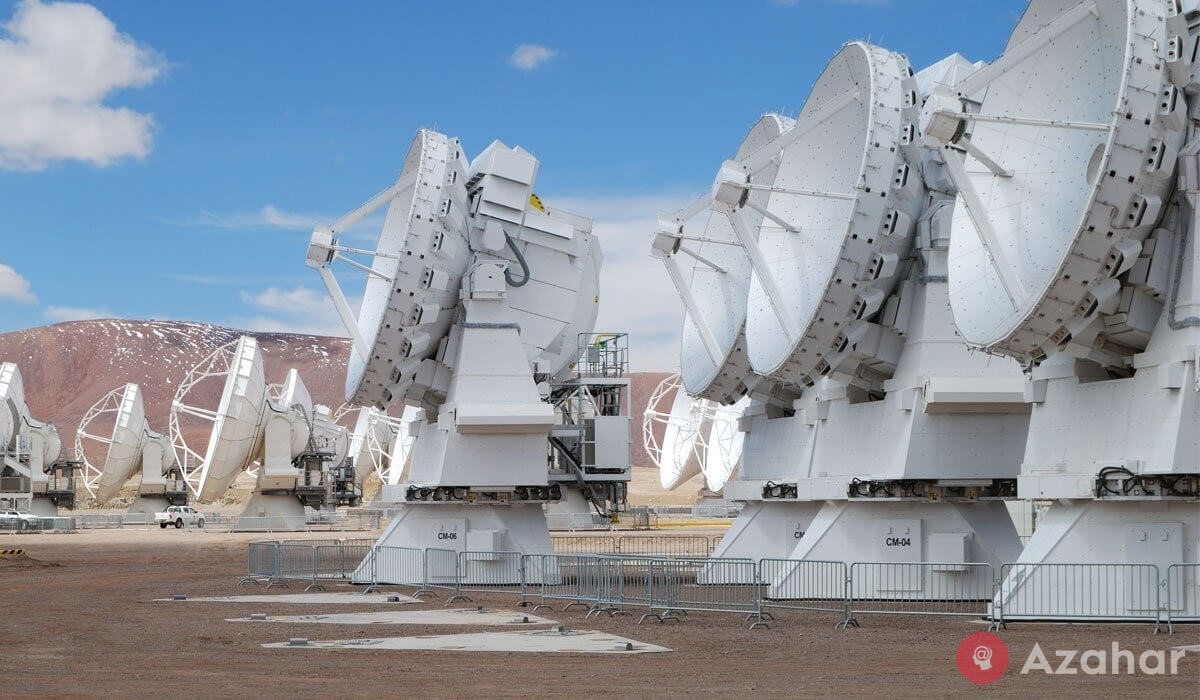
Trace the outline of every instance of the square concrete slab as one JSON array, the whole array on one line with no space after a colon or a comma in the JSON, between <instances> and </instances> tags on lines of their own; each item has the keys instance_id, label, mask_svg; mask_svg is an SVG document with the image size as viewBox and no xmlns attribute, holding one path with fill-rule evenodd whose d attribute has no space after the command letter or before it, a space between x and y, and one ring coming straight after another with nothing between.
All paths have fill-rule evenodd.
<instances>
[{"instance_id":1,"label":"square concrete slab","mask_svg":"<svg viewBox=\"0 0 1200 700\"><path fill-rule=\"evenodd\" d=\"M335 593L310 593L251 595L219 596L213 597L186 597L182 602L260 603L313 604L404 604L419 603L419 599L404 595L384 593L363 594L353 592ZM175 598L156 598L154 602L180 602Z\"/></svg>"},{"instance_id":2,"label":"square concrete slab","mask_svg":"<svg viewBox=\"0 0 1200 700\"><path fill-rule=\"evenodd\" d=\"M300 615L270 615L263 617L244 617L226 619L232 622L263 622L343 624L348 625L379 624L422 625L475 625L488 626L557 624L556 621L525 613L510 610L466 609L430 609L426 610L410 610Z\"/></svg>"},{"instance_id":3,"label":"square concrete slab","mask_svg":"<svg viewBox=\"0 0 1200 700\"><path fill-rule=\"evenodd\" d=\"M517 632L487 632L401 637L314 641L295 638L285 642L262 644L264 648L357 649L486 652L581 653L616 654L634 654L672 651L664 647L648 644L598 631L577 631L540 630Z\"/></svg>"}]
</instances>

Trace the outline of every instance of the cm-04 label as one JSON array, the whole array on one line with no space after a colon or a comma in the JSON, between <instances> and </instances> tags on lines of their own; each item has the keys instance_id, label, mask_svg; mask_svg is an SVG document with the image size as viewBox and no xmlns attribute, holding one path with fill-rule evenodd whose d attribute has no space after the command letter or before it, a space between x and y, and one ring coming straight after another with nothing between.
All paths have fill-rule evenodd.
<instances>
[{"instance_id":1,"label":"cm-04 label","mask_svg":"<svg viewBox=\"0 0 1200 700\"><path fill-rule=\"evenodd\" d=\"M907 537L887 537L885 541L886 546L891 547L911 547L911 538Z\"/></svg>"}]
</instances>

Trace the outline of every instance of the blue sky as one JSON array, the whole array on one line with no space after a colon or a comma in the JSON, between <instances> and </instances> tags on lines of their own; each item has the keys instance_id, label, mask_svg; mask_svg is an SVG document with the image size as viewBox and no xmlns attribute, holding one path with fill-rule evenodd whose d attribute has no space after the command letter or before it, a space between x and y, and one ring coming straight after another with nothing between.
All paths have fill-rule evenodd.
<instances>
[{"instance_id":1,"label":"blue sky","mask_svg":"<svg viewBox=\"0 0 1200 700\"><path fill-rule=\"evenodd\" d=\"M459 137L472 156L494 139L524 146L542 160L537 189L548 202L594 216L606 257L600 326L632 331L634 364L641 369L673 369L681 311L665 276L646 252L655 213L674 209L708 186L717 167L762 111L798 112L816 75L845 41L864 38L907 54L917 70L956 50L974 61L996 57L1026 3L1016 0L834 0L686 2L186 2L103 1L88 5L0 2L0 177L0 332L63 320L109 316L210 321L249 329L336 332L339 327L316 274L303 264L312 223L332 220L393 181L417 127L428 126ZM362 287L361 278L340 272L348 294Z\"/></svg>"}]
</instances>

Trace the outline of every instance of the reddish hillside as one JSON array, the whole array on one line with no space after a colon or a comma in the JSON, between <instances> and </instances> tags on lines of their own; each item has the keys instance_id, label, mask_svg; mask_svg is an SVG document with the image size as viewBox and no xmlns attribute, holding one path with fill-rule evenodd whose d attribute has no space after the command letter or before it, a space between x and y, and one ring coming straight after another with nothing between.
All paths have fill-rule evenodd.
<instances>
[{"instance_id":1,"label":"reddish hillside","mask_svg":"<svg viewBox=\"0 0 1200 700\"><path fill-rule=\"evenodd\" d=\"M166 434L170 404L176 388L188 370L216 348L236 340L242 331L199 323L113 320L71 322L0 334L0 362L13 361L21 368L30 408L36 418L54 422L62 434L65 449L73 446L76 426L89 407L105 394L127 382L137 382L143 389L147 415L152 428ZM345 364L349 346L346 339L285 333L250 333L261 342L268 382L281 382L289 367L298 369L314 400L335 408L342 403ZM637 466L649 466L640 435L642 413L649 394L664 375L659 373L633 374L634 461Z\"/></svg>"}]
</instances>

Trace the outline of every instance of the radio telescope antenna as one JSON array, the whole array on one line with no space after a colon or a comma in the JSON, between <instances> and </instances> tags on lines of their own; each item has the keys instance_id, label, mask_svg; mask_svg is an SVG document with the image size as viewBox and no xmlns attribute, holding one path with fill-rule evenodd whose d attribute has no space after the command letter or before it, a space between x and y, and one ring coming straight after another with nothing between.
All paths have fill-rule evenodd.
<instances>
[{"instance_id":1,"label":"radio telescope antenna","mask_svg":"<svg viewBox=\"0 0 1200 700\"><path fill-rule=\"evenodd\" d=\"M732 161L724 163L712 191L694 200L672 217L660 219L651 252L661 259L685 307L680 363L683 387L691 396L732 404L748 391L747 380L751 377L745 347L746 298L754 265L765 266L755 238L762 223L778 166L777 159L759 156L763 150L776 153L791 144L785 133L792 128L795 120L776 114L766 114L753 126ZM747 186L746 197L731 207L724 200L728 190L721 184L723 177L742 178ZM691 221L704 218L702 235L689 234ZM679 261L680 254L689 259L690 275L686 274Z\"/></svg>"},{"instance_id":2,"label":"radio telescope antenna","mask_svg":"<svg viewBox=\"0 0 1200 700\"><path fill-rule=\"evenodd\" d=\"M793 126L746 158L722 168L711 195L715 206L731 213L752 208L759 216L759 228L737 233L739 216L728 216L749 259L745 327L747 367L741 371L748 401L713 409L700 439L706 476L714 487L730 476L741 456L738 478L723 484L725 497L748 502L717 548L716 556L855 561L987 561L998 565L1020 549L1010 516L1000 501L977 504L979 496L1010 496L1029 419L1018 366L971 354L955 336L948 312L945 271L951 202L938 153L923 146L917 126L922 102L921 84L903 55L860 42L850 42L836 54L820 75ZM974 67L955 56L932 67L924 83L957 79ZM800 566L782 571L769 582L775 594L804 587ZM904 552L881 551L877 528L909 532L908 538L891 538ZM906 595L932 595L941 573L905 586ZM943 541L973 541L973 559L941 549ZM860 598L893 595L870 581L855 591ZM707 583L733 582L727 573L706 569L697 578ZM754 164L774 162L773 178L756 177Z\"/></svg>"},{"instance_id":3,"label":"radio telescope antenna","mask_svg":"<svg viewBox=\"0 0 1200 700\"><path fill-rule=\"evenodd\" d=\"M307 260L319 272L351 337L352 347L346 381L346 399L354 404L385 407L406 397L413 402L438 402L438 397L426 395L432 391L433 359L452 322L463 276L469 264L471 251L464 224L469 208L466 186L467 166L458 140L422 129L411 147L398 181L328 227L314 230ZM375 251L341 245L338 234L386 205L387 212ZM329 265L339 260L368 274L358 318L354 316ZM363 265L350 255L371 255L370 265ZM388 303L393 298L406 300L402 307ZM388 352L375 352L381 345L396 349Z\"/></svg>"},{"instance_id":4,"label":"radio telescope antenna","mask_svg":"<svg viewBox=\"0 0 1200 700\"><path fill-rule=\"evenodd\" d=\"M746 434L740 430L739 420L750 404L750 397L746 396L731 406L715 404L711 408L710 427L706 435L702 436L704 457L701 469L705 476L707 489L715 493L721 491L740 463Z\"/></svg>"},{"instance_id":5,"label":"radio telescope antenna","mask_svg":"<svg viewBox=\"0 0 1200 700\"><path fill-rule=\"evenodd\" d=\"M256 341L246 335L237 340L214 350L187 373L177 390L172 403L169 426L173 446L187 483L196 499L204 503L211 502L227 491L240 472L250 467L262 445L261 427L268 399L261 357ZM209 424L206 443L202 450L192 446L185 428L195 421ZM222 386L215 411L198 404L214 386Z\"/></svg>"},{"instance_id":6,"label":"radio telescope antenna","mask_svg":"<svg viewBox=\"0 0 1200 700\"><path fill-rule=\"evenodd\" d=\"M34 419L26 402L21 372L15 362L0 363L0 455L4 458L0 464L0 474L20 478L24 486L20 491L0 493L0 499L34 514L45 516L57 515L59 502L69 508L74 502L74 484L71 474L73 463L57 461L61 452L61 438L54 424ZM66 478L60 481L59 474L65 472Z\"/></svg>"},{"instance_id":7,"label":"radio telescope antenna","mask_svg":"<svg viewBox=\"0 0 1200 700\"><path fill-rule=\"evenodd\" d=\"M925 139L944 150L947 167L958 189L949 269L955 322L966 343L1034 364L1062 349L1105 366L1122 368L1133 353L1145 348L1151 329L1139 324L1138 303L1120 299L1120 277L1135 265L1171 194L1175 164L1185 136L1187 103L1182 87L1190 78L1190 63L1182 54L1189 35L1179 19L1173 35L1162 18L1139 20L1137 10L1150 3L1081 2L1065 11L1052 3L1033 2L1025 13L1002 57L953 88L941 88L925 106L922 122ZM1142 69L1144 59L1163 64L1163 70ZM1153 45L1160 40L1167 55L1159 57ZM1146 143L1144 158L1133 153Z\"/></svg>"},{"instance_id":8,"label":"radio telescope antenna","mask_svg":"<svg viewBox=\"0 0 1200 700\"><path fill-rule=\"evenodd\" d=\"M109 392L89 408L75 432L75 454L83 463L84 484L96 503L101 505L111 500L136 472L142 473L137 498L128 512L152 513L162 511L167 505L187 503L188 490L174 462L174 451L168 438L150 429L145 414L141 389L137 383L130 383Z\"/></svg>"},{"instance_id":9,"label":"radio telescope antenna","mask_svg":"<svg viewBox=\"0 0 1200 700\"><path fill-rule=\"evenodd\" d=\"M660 481L664 489L674 489L701 472L702 453L701 434L710 424L708 402L691 398L684 389L680 375L672 374L660 381L650 396L643 417L642 432L644 449L660 471Z\"/></svg>"},{"instance_id":10,"label":"radio telescope antenna","mask_svg":"<svg viewBox=\"0 0 1200 700\"><path fill-rule=\"evenodd\" d=\"M188 373L175 394L170 415L171 438L189 487L199 502L211 502L226 492L240 473L257 464L255 491L241 518L241 529L299 529L304 527L304 506L329 507L345 501L357 503L356 492L342 492L343 482L332 472L339 468L348 451L347 431L334 423L326 407L314 405L296 370L291 370L275 394L265 381L262 354L255 339L244 335L236 341L215 350ZM193 442L206 426L208 435L202 452Z\"/></svg>"},{"instance_id":11,"label":"radio telescope antenna","mask_svg":"<svg viewBox=\"0 0 1200 700\"><path fill-rule=\"evenodd\" d=\"M335 414L336 421L341 424L354 426L350 429L349 454L354 463L356 478L361 488L368 468L376 474L384 488L398 484L408 464L415 436L412 425L420 419L420 409L405 405L402 417L392 416L372 407L360 407L346 403ZM380 501L389 502L389 496L380 491Z\"/></svg>"},{"instance_id":12,"label":"radio telescope antenna","mask_svg":"<svg viewBox=\"0 0 1200 700\"><path fill-rule=\"evenodd\" d=\"M815 84L793 129L783 136L790 142L782 151L758 242L763 262L754 269L750 285L746 326L747 350L753 370L780 383L807 387L836 368L849 375L857 371L852 345L887 339L868 319L877 312L901 273L899 264L911 251L911 227L924 202L920 168L907 157L913 135L907 128L918 107L915 81L904 57L858 43L850 43L832 60ZM735 202L750 191L730 175L722 180L726 202ZM887 375L886 361L871 370Z\"/></svg>"},{"instance_id":13,"label":"radio telescope antenna","mask_svg":"<svg viewBox=\"0 0 1200 700\"><path fill-rule=\"evenodd\" d=\"M1196 347L1200 347L1200 257L1196 252L1196 221L1200 143L1189 109L1198 94L1195 61L1200 40L1178 2L1034 2L1025 11L1000 58L953 87L936 91L923 108L921 126L926 142L940 148L958 191L948 269L954 324L965 343L1014 358L1028 369L1033 411L1018 484L1018 496L1053 501L998 594L997 604L1041 618L1065 617L1061 608L1043 607L1042 594L1068 600L1078 593L1047 577L1045 564L1091 562L1194 566L1200 559L1196 538L1183 534L1200 530L1198 458L1200 410ZM1130 587L1102 613L1118 618L1159 607L1153 587Z\"/></svg>"},{"instance_id":14,"label":"radio telescope antenna","mask_svg":"<svg viewBox=\"0 0 1200 700\"><path fill-rule=\"evenodd\" d=\"M673 489L700 473L704 474L706 485L710 491L717 492L721 490L740 461L744 436L737 422L751 401L748 396L729 406L687 395L679 374L673 374L663 379L651 394L643 418L642 432L644 449L659 469L661 485L668 490Z\"/></svg>"},{"instance_id":15,"label":"radio telescope antenna","mask_svg":"<svg viewBox=\"0 0 1200 700\"><path fill-rule=\"evenodd\" d=\"M550 483L545 453L557 412L548 400L555 384L577 367L579 338L591 333L597 311L600 252L587 219L545 205L531 190L540 164L529 152L495 141L469 164L458 140L423 128L415 138L395 183L332 225L314 230L306 261L320 273L353 342L345 393L351 403L385 409L398 401L425 410L412 449L412 466L397 489L406 506L379 542L395 546L460 546L471 536L474 549L550 552L543 504L562 499L562 485ZM338 233L384 206L388 211L374 249L345 246ZM338 260L368 275L361 308L356 319L330 267Z\"/></svg>"}]
</instances>

